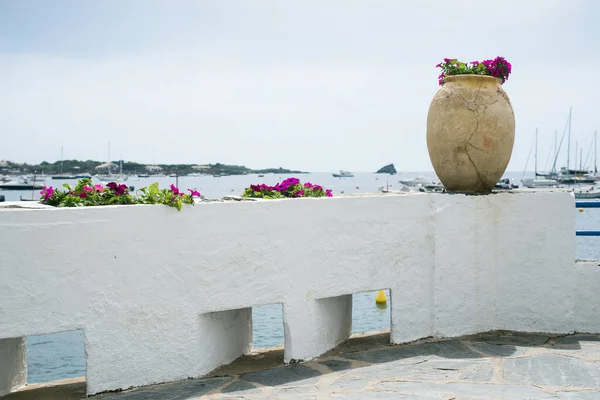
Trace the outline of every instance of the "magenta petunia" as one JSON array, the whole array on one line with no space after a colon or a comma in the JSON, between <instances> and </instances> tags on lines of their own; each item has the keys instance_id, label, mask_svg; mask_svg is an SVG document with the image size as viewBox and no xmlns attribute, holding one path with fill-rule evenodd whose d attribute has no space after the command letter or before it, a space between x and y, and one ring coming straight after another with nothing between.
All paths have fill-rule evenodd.
<instances>
[{"instance_id":1,"label":"magenta petunia","mask_svg":"<svg viewBox=\"0 0 600 400\"><path fill-rule=\"evenodd\" d=\"M438 77L438 82L440 86L443 85L446 77L454 75L474 74L483 75L487 75L500 78L503 84L507 80L512 71L512 65L503 57L499 56L493 59L486 59L482 61L472 61L468 63L459 62L455 59L444 58L444 63L440 63L436 67L441 68L442 72Z\"/></svg>"},{"instance_id":2,"label":"magenta petunia","mask_svg":"<svg viewBox=\"0 0 600 400\"><path fill-rule=\"evenodd\" d=\"M40 192L40 196L41 194L43 196L45 201L49 201L47 200L52 197L54 193L54 190L52 186L44 186Z\"/></svg>"}]
</instances>

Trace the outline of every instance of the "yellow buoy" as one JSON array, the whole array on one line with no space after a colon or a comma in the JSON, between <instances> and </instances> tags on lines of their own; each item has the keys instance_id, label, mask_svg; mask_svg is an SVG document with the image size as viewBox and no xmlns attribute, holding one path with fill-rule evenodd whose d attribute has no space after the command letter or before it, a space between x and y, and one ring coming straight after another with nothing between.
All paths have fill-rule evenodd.
<instances>
[{"instance_id":1,"label":"yellow buoy","mask_svg":"<svg viewBox=\"0 0 600 400\"><path fill-rule=\"evenodd\" d=\"M579 208L579 212L583 212L585 210L583 208Z\"/></svg>"},{"instance_id":2,"label":"yellow buoy","mask_svg":"<svg viewBox=\"0 0 600 400\"><path fill-rule=\"evenodd\" d=\"M376 298L376 303L379 304L385 303L387 302L387 298L385 294L384 290L380 290L377 295Z\"/></svg>"}]
</instances>

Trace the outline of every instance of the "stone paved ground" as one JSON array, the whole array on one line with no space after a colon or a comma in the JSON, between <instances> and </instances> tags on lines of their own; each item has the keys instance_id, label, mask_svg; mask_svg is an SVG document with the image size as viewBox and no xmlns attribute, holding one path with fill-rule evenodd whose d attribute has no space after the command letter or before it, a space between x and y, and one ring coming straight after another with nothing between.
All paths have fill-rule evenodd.
<instances>
[{"instance_id":1,"label":"stone paved ground","mask_svg":"<svg viewBox=\"0 0 600 400\"><path fill-rule=\"evenodd\" d=\"M497 333L444 341L418 343L400 346L386 346L389 335L376 335L350 341L319 359L307 363L252 371L252 357L246 357L245 361L224 368L216 373L224 375L120 393L95 396L99 400L189 400L193 399L250 400L284 399L291 400L341 400L370 399L378 400L429 399L457 400L462 399L519 399L600 400L600 335L575 335L559 337L512 333ZM272 362L267 355L258 355L267 360L267 366ZM12 400L12 395L5 399Z\"/></svg>"}]
</instances>

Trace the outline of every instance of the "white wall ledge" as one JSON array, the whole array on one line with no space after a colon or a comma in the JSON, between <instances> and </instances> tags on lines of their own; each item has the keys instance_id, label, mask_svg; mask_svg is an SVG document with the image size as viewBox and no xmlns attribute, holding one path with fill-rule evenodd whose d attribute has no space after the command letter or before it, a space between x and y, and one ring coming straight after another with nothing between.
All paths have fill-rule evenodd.
<instances>
[{"instance_id":1,"label":"white wall ledge","mask_svg":"<svg viewBox=\"0 0 600 400\"><path fill-rule=\"evenodd\" d=\"M180 212L164 205L36 209L0 208L0 350L29 335L84 329L88 394L201 376L249 351L251 336L251 306L283 303L286 361L312 359L348 338L351 328L351 293L386 288L391 290L391 342L400 343L427 337L449 337L496 330L510 330L554 333L599 332L600 270L575 262L575 220L574 197L567 193L504 193L488 196L441 195L437 194L353 196L247 202L208 202L186 207ZM0 395L23 383L23 354L16 352L0 361Z\"/></svg>"}]
</instances>

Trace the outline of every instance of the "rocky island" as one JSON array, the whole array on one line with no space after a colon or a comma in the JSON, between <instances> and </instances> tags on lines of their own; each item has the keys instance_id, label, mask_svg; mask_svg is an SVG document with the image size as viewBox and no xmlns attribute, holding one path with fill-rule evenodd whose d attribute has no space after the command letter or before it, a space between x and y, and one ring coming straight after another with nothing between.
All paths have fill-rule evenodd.
<instances>
[{"instance_id":1,"label":"rocky island","mask_svg":"<svg viewBox=\"0 0 600 400\"><path fill-rule=\"evenodd\" d=\"M385 173L393 175L397 174L394 164L389 164L379 169L376 173Z\"/></svg>"}]
</instances>

